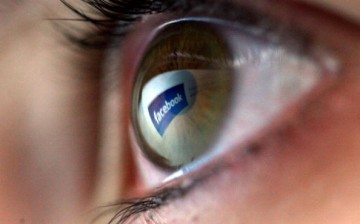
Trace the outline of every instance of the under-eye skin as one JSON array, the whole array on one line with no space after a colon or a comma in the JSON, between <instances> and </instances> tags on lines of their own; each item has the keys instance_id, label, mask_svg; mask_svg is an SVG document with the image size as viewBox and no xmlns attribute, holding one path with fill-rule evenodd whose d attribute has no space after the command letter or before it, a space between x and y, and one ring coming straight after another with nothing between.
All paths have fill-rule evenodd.
<instances>
[{"instance_id":1,"label":"under-eye skin","mask_svg":"<svg viewBox=\"0 0 360 224\"><path fill-rule=\"evenodd\" d=\"M145 212L157 209L173 200L183 197L191 190L204 180L222 170L226 165L226 161L215 168L210 164L218 164L217 158L226 153L228 148L233 148L239 141L244 142L243 152L256 152L261 148L252 137L264 130L275 120L283 122L280 118L283 111L291 107L300 108L309 95L337 77L333 75L338 69L337 60L307 34L291 26L284 26L254 11L227 4L204 1L193 3L186 1L170 1L165 8L156 7L160 10L145 10L145 6L132 18L141 19L140 13L153 14L171 9L169 15L153 30L158 30L157 34L150 40L137 65L136 74L131 74L133 87L131 99L131 128L136 140L134 144L136 149L141 151L148 163L154 165L152 171L157 171L171 177L166 179L176 179L174 184L171 180L148 197L130 200L123 200L118 203L119 211L110 223L130 223ZM123 19L127 31L131 30L132 23ZM115 38L124 34L121 27ZM204 167L208 167L204 172L195 172ZM148 170L143 169L144 177ZM122 10L127 7L125 1Z\"/></svg>"}]
</instances>

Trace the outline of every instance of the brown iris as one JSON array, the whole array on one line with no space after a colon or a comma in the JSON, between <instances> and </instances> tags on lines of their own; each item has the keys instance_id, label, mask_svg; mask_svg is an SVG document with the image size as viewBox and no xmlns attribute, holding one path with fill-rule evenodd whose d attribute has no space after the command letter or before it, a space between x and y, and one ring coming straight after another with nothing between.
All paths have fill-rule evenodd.
<instances>
[{"instance_id":1,"label":"brown iris","mask_svg":"<svg viewBox=\"0 0 360 224\"><path fill-rule=\"evenodd\" d=\"M193 21L181 21L168 25L162 29L150 44L139 67L137 78L134 83L132 112L135 131L140 147L147 157L155 164L165 168L176 169L188 164L207 152L221 129L222 124L226 115L233 90L234 77L230 64L232 58L230 49L215 27L205 22Z\"/></svg>"}]
</instances>

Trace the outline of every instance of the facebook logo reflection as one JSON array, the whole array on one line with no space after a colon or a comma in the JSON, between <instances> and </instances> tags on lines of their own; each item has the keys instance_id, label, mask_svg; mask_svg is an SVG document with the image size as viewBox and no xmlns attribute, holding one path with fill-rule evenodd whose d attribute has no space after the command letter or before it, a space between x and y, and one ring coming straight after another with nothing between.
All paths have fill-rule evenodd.
<instances>
[{"instance_id":1,"label":"facebook logo reflection","mask_svg":"<svg viewBox=\"0 0 360 224\"><path fill-rule=\"evenodd\" d=\"M156 97L153 101L148 108L149 114L154 125L159 134L162 136L169 125L178 114L184 109L188 106L188 104L185 93L184 84L179 84L165 91Z\"/></svg>"}]
</instances>

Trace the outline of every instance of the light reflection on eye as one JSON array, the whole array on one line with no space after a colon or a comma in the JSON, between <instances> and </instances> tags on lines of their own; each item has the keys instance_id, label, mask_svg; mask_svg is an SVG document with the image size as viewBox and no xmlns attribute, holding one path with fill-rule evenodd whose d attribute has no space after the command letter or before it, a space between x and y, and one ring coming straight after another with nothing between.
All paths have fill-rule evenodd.
<instances>
[{"instance_id":1,"label":"light reflection on eye","mask_svg":"<svg viewBox=\"0 0 360 224\"><path fill-rule=\"evenodd\" d=\"M316 57L302 37L294 35L277 36L273 34L270 38L260 38L265 35L260 32L248 32L233 26L227 26L225 22L220 26L217 20L214 24L211 19L202 20L189 18L172 23L164 27L150 43L138 70L133 91L132 119L137 142L143 152L153 164L173 171L180 170L172 176L188 172L208 162L231 146L237 144L263 128L279 116L281 112L301 99L325 79L328 68Z\"/></svg>"}]
</instances>

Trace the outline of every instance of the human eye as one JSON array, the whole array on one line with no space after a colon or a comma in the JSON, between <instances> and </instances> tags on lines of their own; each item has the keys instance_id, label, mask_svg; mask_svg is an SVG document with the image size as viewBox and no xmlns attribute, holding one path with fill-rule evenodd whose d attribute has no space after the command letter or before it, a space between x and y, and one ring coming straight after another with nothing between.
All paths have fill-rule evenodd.
<instances>
[{"instance_id":1,"label":"human eye","mask_svg":"<svg viewBox=\"0 0 360 224\"><path fill-rule=\"evenodd\" d=\"M133 86L132 97L132 126L140 148L146 156L158 166L172 170L180 169L181 172L186 172L199 165L198 157L203 162L207 150L212 154L222 154L225 146L238 143L240 139L249 139L254 130L260 130L288 107L293 107L303 96L308 95L315 86L322 85L332 78L337 65L335 59L322 52L317 52L306 37L293 30L288 32L277 30L273 24L259 25L255 15L247 14L247 18L255 20L246 27L242 27L228 20L209 17L187 17L175 20L169 24L162 25L161 29L151 42L139 64ZM230 134L226 131L223 134L220 130L238 130ZM217 148L212 152L213 144Z\"/></svg>"},{"instance_id":2,"label":"human eye","mask_svg":"<svg viewBox=\"0 0 360 224\"><path fill-rule=\"evenodd\" d=\"M129 2L118 1L109 5L97 2L94 7L115 21L112 32L114 45L109 54L119 56L111 59L116 68L114 72L121 81L123 103L118 105L126 110L124 129L128 136L125 146L126 153L133 154L137 171L134 175L142 193L151 195L142 199L125 200L119 205L124 205L110 222L127 223L140 222L144 219L160 223L164 220L183 219L174 223L211 223L209 219L198 213L196 206L213 211L224 211L220 208L225 202L230 223L240 223L233 215L238 211L244 212L245 204L262 194L267 195L268 199L282 204L281 198L277 201L269 196L266 186L284 188L288 192L289 175L294 175L297 182L302 180L304 173L311 175L303 166L313 167L323 150L316 151L316 143L310 140L311 127L315 124L315 129L327 123L322 120L325 115L335 115L336 106L332 101L335 90L349 84L349 80L353 80L359 68L349 56L359 55L353 50L359 48L358 26L342 21L343 27L332 20L331 15L293 3L253 4L206 1L145 2L126 14L122 9L133 6ZM259 209L266 204L265 197L258 200L265 204L254 203ZM195 209L188 218L184 216L189 208ZM294 173L286 173L286 166L293 168ZM101 22L93 22L101 28ZM129 21L138 23L129 26ZM183 209L177 212L176 205ZM213 223L221 223L225 220L218 220ZM334 33L329 37L323 33ZM106 28L101 34L108 34ZM322 28L320 32L314 24ZM202 205L204 199L208 204ZM310 159L305 162L306 155Z\"/></svg>"}]
</instances>

